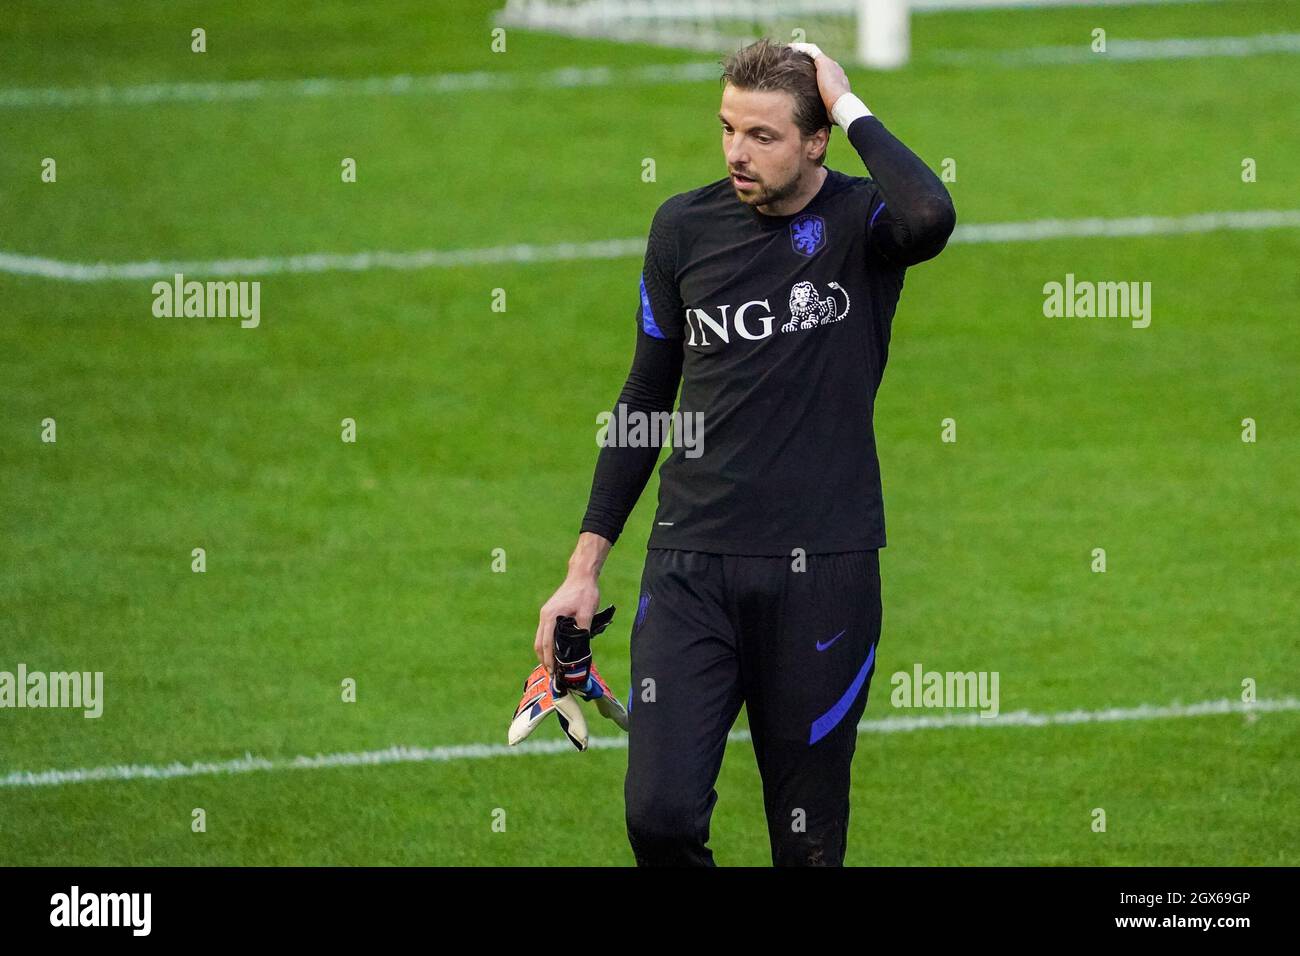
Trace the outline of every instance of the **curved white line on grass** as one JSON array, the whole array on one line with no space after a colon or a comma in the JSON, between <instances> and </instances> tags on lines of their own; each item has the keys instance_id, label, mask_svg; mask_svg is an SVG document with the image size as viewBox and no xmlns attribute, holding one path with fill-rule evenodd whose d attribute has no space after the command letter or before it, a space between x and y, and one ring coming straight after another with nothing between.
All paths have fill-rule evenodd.
<instances>
[{"instance_id":1,"label":"curved white line on grass","mask_svg":"<svg viewBox=\"0 0 1300 956\"><path fill-rule=\"evenodd\" d=\"M327 98L347 96L385 96L434 95L479 91L507 91L525 89L556 89L606 86L669 84L719 78L721 70L717 62L692 62L631 67L566 67L532 74L513 72L472 72L356 78L312 78L289 80L263 80L162 83L114 86L25 88L0 89L0 108L17 108L140 105L162 103L242 101L269 98Z\"/></svg>"},{"instance_id":2,"label":"curved white line on grass","mask_svg":"<svg viewBox=\"0 0 1300 956\"><path fill-rule=\"evenodd\" d=\"M1150 61L1255 56L1259 55L1300 53L1300 33L1280 33L1243 36L1168 38L1145 40L1116 38L1108 40L1105 53L1094 52L1087 42L1069 46L1049 46L1000 50L936 50L922 57L928 62L958 66L992 64L1008 66Z\"/></svg>"},{"instance_id":3,"label":"curved white line on grass","mask_svg":"<svg viewBox=\"0 0 1300 956\"><path fill-rule=\"evenodd\" d=\"M1023 9L1098 6L1181 5L1192 3L1221 3L1225 0L911 0L909 5L912 12L953 12L996 9Z\"/></svg>"},{"instance_id":4,"label":"curved white line on grass","mask_svg":"<svg viewBox=\"0 0 1300 956\"><path fill-rule=\"evenodd\" d=\"M382 750L295 756L291 758L266 758L249 755L231 760L151 765L129 764L65 770L13 771L0 777L0 787L41 787L124 780L165 780L184 777L238 774L260 771L311 770L427 762L441 762L564 753L573 749L567 738L547 741L526 741L514 747L502 744L476 744L436 747L395 746ZM1018 710L987 719L974 712L911 717L894 716L864 720L857 725L859 734L908 732L953 728L1036 727L1204 717L1233 714L1255 714L1300 710L1300 699L1291 697L1249 703L1224 699L1189 704L1141 705L1136 707L1039 713ZM589 745L592 749L626 749L627 737L591 737ZM751 739L748 730L729 733L730 742L743 742Z\"/></svg>"},{"instance_id":5,"label":"curved white line on grass","mask_svg":"<svg viewBox=\"0 0 1300 956\"><path fill-rule=\"evenodd\" d=\"M580 243L524 244L456 250L375 251L352 253L316 253L279 257L236 258L213 260L156 260L122 263L82 263L0 251L0 273L71 282L170 279L177 273L223 277L347 271L435 269L506 263L520 264L641 257L645 248L644 238L628 238ZM1009 243L1068 238L1104 238L1201 233L1224 230L1250 231L1300 227L1300 210L1261 210L1234 212L1212 212L1179 217L1052 219L1002 223L958 225L949 244Z\"/></svg>"},{"instance_id":6,"label":"curved white line on grass","mask_svg":"<svg viewBox=\"0 0 1300 956\"><path fill-rule=\"evenodd\" d=\"M693 62L625 67L564 67L535 73L479 71L434 74L379 76L357 78L325 77L277 80L265 79L60 87L0 88L0 109L67 108L94 106L136 106L163 103L207 103L282 98L328 98L350 96L384 96L441 95L470 92L671 84L718 79L721 71L718 62ZM1050 46L1000 50L937 50L924 54L924 60L945 65L1012 65L1234 57L1300 52L1300 33L1278 33L1257 35L1150 39L1111 39L1104 54L1093 53L1089 46ZM683 46L723 49L732 40L696 27L674 38ZM621 39L646 40L642 26L631 25Z\"/></svg>"},{"instance_id":7,"label":"curved white line on grass","mask_svg":"<svg viewBox=\"0 0 1300 956\"><path fill-rule=\"evenodd\" d=\"M641 256L645 247L644 238L544 245L523 244L458 250L418 250L406 252L378 251L351 253L314 253L280 257L237 258L199 261L147 261L115 264L103 263L85 264L47 258L0 252L0 272L75 282L171 278L177 273L227 276L344 271L368 271L376 269L413 270L507 263L539 263L572 260L608 259Z\"/></svg>"},{"instance_id":8,"label":"curved white line on grass","mask_svg":"<svg viewBox=\"0 0 1300 956\"><path fill-rule=\"evenodd\" d=\"M1113 238L1137 236L1190 234L1226 230L1248 231L1300 227L1300 210L1225 211L1201 213L1178 217L1150 216L1114 218L1052 219L1004 223L959 225L949 243L999 243L1036 241L1049 239L1094 237Z\"/></svg>"}]
</instances>

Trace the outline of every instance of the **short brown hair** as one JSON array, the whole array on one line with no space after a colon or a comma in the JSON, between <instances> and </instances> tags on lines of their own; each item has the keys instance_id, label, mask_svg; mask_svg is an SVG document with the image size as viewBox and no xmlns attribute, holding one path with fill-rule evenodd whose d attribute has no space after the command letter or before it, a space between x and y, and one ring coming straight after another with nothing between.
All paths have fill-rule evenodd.
<instances>
[{"instance_id":1,"label":"short brown hair","mask_svg":"<svg viewBox=\"0 0 1300 956\"><path fill-rule=\"evenodd\" d=\"M811 56L793 49L788 45L763 38L726 57L723 63L722 82L744 90L763 91L785 91L794 98L794 122L804 136L811 136L822 128L833 128L819 90L815 66ZM824 150L819 162L826 159Z\"/></svg>"}]
</instances>

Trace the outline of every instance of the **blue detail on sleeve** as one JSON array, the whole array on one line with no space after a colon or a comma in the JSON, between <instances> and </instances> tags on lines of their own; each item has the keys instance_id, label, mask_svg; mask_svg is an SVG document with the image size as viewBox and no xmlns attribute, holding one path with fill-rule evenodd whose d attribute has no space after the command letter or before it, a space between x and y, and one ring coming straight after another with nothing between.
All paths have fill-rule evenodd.
<instances>
[{"instance_id":1,"label":"blue detail on sleeve","mask_svg":"<svg viewBox=\"0 0 1300 956\"><path fill-rule=\"evenodd\" d=\"M642 322L643 331L650 336L661 339L666 339L665 335L656 323L644 281L643 275L640 281L640 291Z\"/></svg>"},{"instance_id":2,"label":"blue detail on sleeve","mask_svg":"<svg viewBox=\"0 0 1300 956\"><path fill-rule=\"evenodd\" d=\"M812 745L832 731L850 709L865 681L874 661L876 647L874 643L866 660L849 687L837 702L825 713L814 721L811 727L809 745Z\"/></svg>"},{"instance_id":3,"label":"blue detail on sleeve","mask_svg":"<svg viewBox=\"0 0 1300 956\"><path fill-rule=\"evenodd\" d=\"M879 214L885 207L883 201L876 209L869 222L868 230L870 230Z\"/></svg>"}]
</instances>

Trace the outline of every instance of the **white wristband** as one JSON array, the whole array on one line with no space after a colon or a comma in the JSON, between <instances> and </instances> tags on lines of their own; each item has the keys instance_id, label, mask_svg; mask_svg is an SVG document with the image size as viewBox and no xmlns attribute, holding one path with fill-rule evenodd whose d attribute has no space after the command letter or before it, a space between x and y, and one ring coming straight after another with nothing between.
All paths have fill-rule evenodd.
<instances>
[{"instance_id":1,"label":"white wristband","mask_svg":"<svg viewBox=\"0 0 1300 956\"><path fill-rule=\"evenodd\" d=\"M873 115L861 99L851 92L846 92L839 97L833 105L831 113L834 122L847 132L853 121L864 116L869 116Z\"/></svg>"},{"instance_id":2,"label":"white wristband","mask_svg":"<svg viewBox=\"0 0 1300 956\"><path fill-rule=\"evenodd\" d=\"M788 45L793 49L806 54L811 57L814 61L819 57L824 55L820 48L815 44L803 42L795 42Z\"/></svg>"}]
</instances>

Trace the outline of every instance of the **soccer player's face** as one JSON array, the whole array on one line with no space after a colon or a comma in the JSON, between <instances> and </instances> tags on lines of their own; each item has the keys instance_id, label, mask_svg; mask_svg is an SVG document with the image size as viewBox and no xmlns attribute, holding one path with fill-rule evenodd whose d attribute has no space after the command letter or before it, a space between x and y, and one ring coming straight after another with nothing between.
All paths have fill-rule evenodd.
<instances>
[{"instance_id":1,"label":"soccer player's face","mask_svg":"<svg viewBox=\"0 0 1300 956\"><path fill-rule=\"evenodd\" d=\"M781 200L797 193L805 176L814 173L817 164L809 156L809 144L794 121L795 98L783 91L764 91L742 90L728 84L724 90L719 118L722 125L722 145L732 186L741 202L760 207Z\"/></svg>"}]
</instances>

